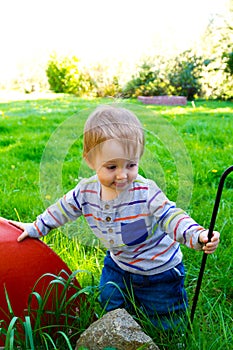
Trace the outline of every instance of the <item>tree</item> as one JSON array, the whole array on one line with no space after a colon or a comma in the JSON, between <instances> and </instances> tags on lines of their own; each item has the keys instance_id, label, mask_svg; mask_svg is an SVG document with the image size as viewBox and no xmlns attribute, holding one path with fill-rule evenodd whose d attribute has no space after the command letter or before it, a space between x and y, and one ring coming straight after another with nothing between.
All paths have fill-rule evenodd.
<instances>
[{"instance_id":1,"label":"tree","mask_svg":"<svg viewBox=\"0 0 233 350\"><path fill-rule=\"evenodd\" d=\"M202 81L205 97L215 98L232 99L233 97L233 49L232 45L233 41L233 0L230 0L228 6L228 10L224 16L220 16L216 15L210 22L203 37L202 46L203 55L209 63L203 71L203 77Z\"/></svg>"},{"instance_id":2,"label":"tree","mask_svg":"<svg viewBox=\"0 0 233 350\"><path fill-rule=\"evenodd\" d=\"M191 50L187 50L174 58L169 64L169 68L168 79L172 88L173 94L186 96L188 100L193 100L196 96L200 95L201 89L201 85L200 81L203 62L203 59L194 54Z\"/></svg>"}]
</instances>

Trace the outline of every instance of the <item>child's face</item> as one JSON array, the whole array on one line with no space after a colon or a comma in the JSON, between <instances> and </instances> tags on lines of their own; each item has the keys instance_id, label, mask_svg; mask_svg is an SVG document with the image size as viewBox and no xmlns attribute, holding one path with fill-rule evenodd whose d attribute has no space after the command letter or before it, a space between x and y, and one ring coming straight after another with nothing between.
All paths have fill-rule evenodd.
<instances>
[{"instance_id":1,"label":"child's face","mask_svg":"<svg viewBox=\"0 0 233 350\"><path fill-rule=\"evenodd\" d=\"M95 154L94 160L92 166L96 172L98 177L101 184L102 191L101 192L101 196L103 200L109 200L113 199L118 196L119 193L125 190L132 181L137 177L138 171L138 167L139 157L137 154L133 158L131 154L126 153L132 153L132 151L127 152L123 146L121 142L114 140L108 140L103 143L99 149Z\"/></svg>"}]
</instances>

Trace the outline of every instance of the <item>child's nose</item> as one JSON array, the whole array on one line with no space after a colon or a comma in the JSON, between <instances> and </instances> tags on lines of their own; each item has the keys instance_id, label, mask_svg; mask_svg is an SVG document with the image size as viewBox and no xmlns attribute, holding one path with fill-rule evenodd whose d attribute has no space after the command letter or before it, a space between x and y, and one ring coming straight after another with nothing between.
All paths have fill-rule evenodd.
<instances>
[{"instance_id":1,"label":"child's nose","mask_svg":"<svg viewBox=\"0 0 233 350\"><path fill-rule=\"evenodd\" d=\"M127 173L126 169L120 168L119 170L118 168L117 177L118 180L127 178Z\"/></svg>"}]
</instances>

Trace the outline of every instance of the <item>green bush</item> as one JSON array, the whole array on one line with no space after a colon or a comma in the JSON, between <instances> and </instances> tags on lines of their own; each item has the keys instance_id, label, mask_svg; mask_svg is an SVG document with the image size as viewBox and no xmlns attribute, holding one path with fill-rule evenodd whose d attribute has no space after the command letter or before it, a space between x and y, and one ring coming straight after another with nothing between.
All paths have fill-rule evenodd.
<instances>
[{"instance_id":1,"label":"green bush","mask_svg":"<svg viewBox=\"0 0 233 350\"><path fill-rule=\"evenodd\" d=\"M121 85L119 81L119 72L115 70L115 72L112 68L112 67L105 63L99 63L94 65L90 68L92 76L95 82L95 86L92 93L94 97L117 97L121 96L121 92L122 90Z\"/></svg>"},{"instance_id":2,"label":"green bush","mask_svg":"<svg viewBox=\"0 0 233 350\"><path fill-rule=\"evenodd\" d=\"M111 79L106 79L103 81L98 81L96 82L95 95L97 97L116 97L121 96L122 89L119 83L118 77L115 76Z\"/></svg>"},{"instance_id":3,"label":"green bush","mask_svg":"<svg viewBox=\"0 0 233 350\"><path fill-rule=\"evenodd\" d=\"M78 65L80 60L74 56L70 58L66 57L59 58L56 54L51 56L47 67L46 72L51 90L57 93L65 93L74 94L80 96L87 94L93 90L95 84L89 73L85 72L86 71L80 69Z\"/></svg>"},{"instance_id":4,"label":"green bush","mask_svg":"<svg viewBox=\"0 0 233 350\"><path fill-rule=\"evenodd\" d=\"M134 97L141 96L139 95L146 96L155 96L164 95L168 94L169 87L167 79L164 73L159 67L160 65L156 58L154 63L153 59L152 59L148 59L142 63L139 67L137 74L129 81L123 89L122 93L124 98Z\"/></svg>"},{"instance_id":5,"label":"green bush","mask_svg":"<svg viewBox=\"0 0 233 350\"><path fill-rule=\"evenodd\" d=\"M193 99L201 94L201 85L200 81L203 64L203 58L199 57L194 54L189 50L182 53L173 59L168 62L168 78L171 88L172 94L177 95L181 95L186 96L189 101Z\"/></svg>"},{"instance_id":6,"label":"green bush","mask_svg":"<svg viewBox=\"0 0 233 350\"><path fill-rule=\"evenodd\" d=\"M140 95L147 96L172 95L185 96L190 100L201 94L201 85L200 80L203 63L203 59L197 56L190 51L186 51L174 58L165 60L161 56L154 59L148 59L140 66L137 74L128 82L123 90L123 96L127 98L130 97L136 97Z\"/></svg>"}]
</instances>

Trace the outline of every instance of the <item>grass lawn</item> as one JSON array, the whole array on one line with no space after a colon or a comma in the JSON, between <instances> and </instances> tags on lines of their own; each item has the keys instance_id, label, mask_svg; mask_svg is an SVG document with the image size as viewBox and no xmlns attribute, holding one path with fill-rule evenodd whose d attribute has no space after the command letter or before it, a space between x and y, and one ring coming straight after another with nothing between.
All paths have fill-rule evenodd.
<instances>
[{"instance_id":1,"label":"grass lawn","mask_svg":"<svg viewBox=\"0 0 233 350\"><path fill-rule=\"evenodd\" d=\"M82 129L87 116L98 104L113 103L111 99L81 99L64 95L52 95L35 99L31 95L25 100L0 101L0 216L29 223L48 205L72 188L82 178L92 174L82 160ZM115 101L134 111L142 122L146 133L146 148L140 166L140 171L143 175L153 178L167 194L170 199L175 201L201 224L208 228L220 177L223 171L233 164L233 103L218 101L196 101L185 106L146 106L134 100ZM233 341L232 332L233 317L232 312L233 287L232 282L232 257L233 237L232 232L233 174L226 179L215 228L221 232L221 243L215 254L208 257L207 264L192 330L186 340L186 349L231 350ZM89 273L79 273L78 278L82 286L97 285L100 276L104 254L104 250L92 235L83 218L51 233L44 239L62 258L72 270L85 270ZM186 285L191 305L202 256L201 253L182 247L187 272ZM157 333L145 326L146 331L153 337L161 349L169 341L165 334ZM177 348L170 345L169 349Z\"/></svg>"}]
</instances>

